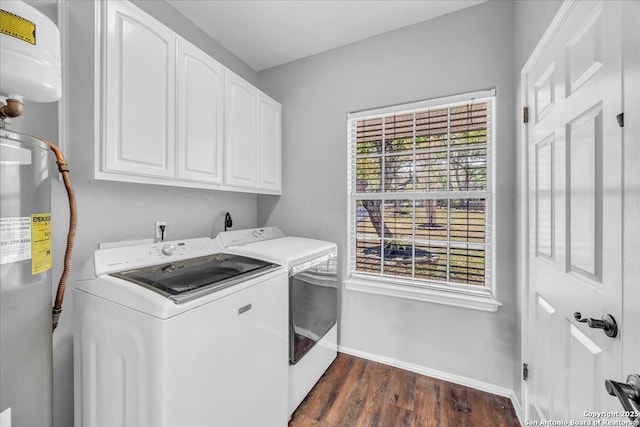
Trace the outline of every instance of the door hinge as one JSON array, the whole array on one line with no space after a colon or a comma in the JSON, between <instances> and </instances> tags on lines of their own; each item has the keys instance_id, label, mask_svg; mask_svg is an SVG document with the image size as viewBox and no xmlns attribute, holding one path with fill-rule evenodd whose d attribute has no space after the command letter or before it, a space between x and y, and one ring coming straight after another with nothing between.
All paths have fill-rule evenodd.
<instances>
[{"instance_id":1,"label":"door hinge","mask_svg":"<svg viewBox=\"0 0 640 427\"><path fill-rule=\"evenodd\" d=\"M616 117L619 127L624 127L624 113L621 113L616 116Z\"/></svg>"},{"instance_id":2,"label":"door hinge","mask_svg":"<svg viewBox=\"0 0 640 427\"><path fill-rule=\"evenodd\" d=\"M524 124L528 124L529 122L529 108L525 106L524 108L523 106L523 122Z\"/></svg>"},{"instance_id":3,"label":"door hinge","mask_svg":"<svg viewBox=\"0 0 640 427\"><path fill-rule=\"evenodd\" d=\"M523 363L522 374L522 379L525 381L527 381L529 376L529 370L528 365L527 363Z\"/></svg>"}]
</instances>

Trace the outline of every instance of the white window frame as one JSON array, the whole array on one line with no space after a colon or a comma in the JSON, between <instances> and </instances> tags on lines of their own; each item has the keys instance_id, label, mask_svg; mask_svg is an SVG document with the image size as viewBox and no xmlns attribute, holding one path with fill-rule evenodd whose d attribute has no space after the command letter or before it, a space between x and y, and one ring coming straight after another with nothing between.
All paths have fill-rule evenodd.
<instances>
[{"instance_id":1,"label":"white window frame","mask_svg":"<svg viewBox=\"0 0 640 427\"><path fill-rule=\"evenodd\" d=\"M355 291L442 304L491 312L496 312L501 303L496 299L495 284L495 187L495 169L496 93L495 89L490 89L457 95L351 113L347 115L348 166L347 253L347 277L344 281L345 289ZM354 260L356 219L355 210L355 191L353 187L356 155L350 137L350 124L356 120L378 118L392 114L400 115L434 107L460 105L486 98L491 104L491 129L487 143L487 188L488 194L486 198L490 213L487 223L487 233L491 234L486 247L485 274L489 275L486 286L446 284L419 279L409 279L384 276L375 276L356 272ZM474 193L468 193L471 198Z\"/></svg>"}]
</instances>

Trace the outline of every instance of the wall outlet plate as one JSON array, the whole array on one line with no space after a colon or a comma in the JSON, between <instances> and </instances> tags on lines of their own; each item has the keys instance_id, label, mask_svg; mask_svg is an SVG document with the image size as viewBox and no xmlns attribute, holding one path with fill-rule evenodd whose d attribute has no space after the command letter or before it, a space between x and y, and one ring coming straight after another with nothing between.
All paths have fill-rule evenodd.
<instances>
[{"instance_id":1,"label":"wall outlet plate","mask_svg":"<svg viewBox=\"0 0 640 427\"><path fill-rule=\"evenodd\" d=\"M155 234L154 236L156 241L166 240L167 236L167 232L166 225L167 225L166 221L155 221ZM164 234L163 232L160 226L164 226Z\"/></svg>"}]
</instances>

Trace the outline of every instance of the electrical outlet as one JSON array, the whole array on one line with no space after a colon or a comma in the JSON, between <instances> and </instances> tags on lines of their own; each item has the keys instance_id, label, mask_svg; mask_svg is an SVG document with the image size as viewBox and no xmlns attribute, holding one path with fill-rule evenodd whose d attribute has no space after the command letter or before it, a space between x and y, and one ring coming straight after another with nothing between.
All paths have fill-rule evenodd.
<instances>
[{"instance_id":1,"label":"electrical outlet","mask_svg":"<svg viewBox=\"0 0 640 427\"><path fill-rule=\"evenodd\" d=\"M158 241L166 240L167 236L167 232L166 227L167 224L166 221L155 221L155 240ZM162 225L164 228L164 233L161 227Z\"/></svg>"}]
</instances>

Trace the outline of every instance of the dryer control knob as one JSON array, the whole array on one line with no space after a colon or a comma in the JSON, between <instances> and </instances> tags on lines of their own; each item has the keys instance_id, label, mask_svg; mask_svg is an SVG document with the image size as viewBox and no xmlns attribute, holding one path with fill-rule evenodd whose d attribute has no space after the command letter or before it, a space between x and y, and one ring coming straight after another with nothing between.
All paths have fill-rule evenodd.
<instances>
[{"instance_id":1,"label":"dryer control knob","mask_svg":"<svg viewBox=\"0 0 640 427\"><path fill-rule=\"evenodd\" d=\"M162 253L167 256L175 254L177 250L177 246L174 244L164 244L162 248Z\"/></svg>"}]
</instances>

